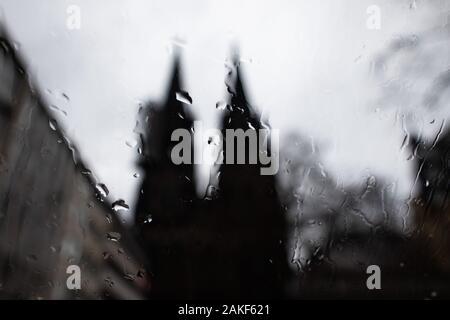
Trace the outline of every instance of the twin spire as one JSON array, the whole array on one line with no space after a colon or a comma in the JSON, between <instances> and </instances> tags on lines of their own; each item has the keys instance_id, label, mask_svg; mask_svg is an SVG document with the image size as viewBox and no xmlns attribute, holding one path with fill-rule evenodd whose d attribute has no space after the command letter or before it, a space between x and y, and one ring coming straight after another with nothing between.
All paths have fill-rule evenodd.
<instances>
[{"instance_id":1,"label":"twin spire","mask_svg":"<svg viewBox=\"0 0 450 320\"><path fill-rule=\"evenodd\" d=\"M243 84L238 54L233 54L230 62L226 65L229 70L225 83L227 91L229 95L228 102L227 111L222 120L222 129L236 129L240 128L245 130L251 128L257 129L261 128L261 124L257 114L253 107L249 104L245 88ZM181 69L180 56L177 52L174 59L168 90L165 99L165 106L168 110L166 111L191 121L192 117L183 107L183 103L176 99L179 95L185 93L181 78Z\"/></svg>"}]
</instances>

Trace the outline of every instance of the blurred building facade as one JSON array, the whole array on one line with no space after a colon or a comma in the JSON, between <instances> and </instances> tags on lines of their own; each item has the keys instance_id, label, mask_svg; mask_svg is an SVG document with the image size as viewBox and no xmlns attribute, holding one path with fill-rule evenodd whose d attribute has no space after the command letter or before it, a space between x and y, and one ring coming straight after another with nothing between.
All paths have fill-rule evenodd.
<instances>
[{"instance_id":1,"label":"blurred building facade","mask_svg":"<svg viewBox=\"0 0 450 320\"><path fill-rule=\"evenodd\" d=\"M38 91L33 85L18 54L5 29L1 28L0 35L0 299L95 299L116 298L141 299L149 286L148 276L143 268L145 259L136 243L119 220L104 197L105 189L99 187L80 157L76 149L53 118ZM81 290L69 290L65 283L70 274L66 273L68 265L78 265L81 271Z\"/></svg>"}]
</instances>

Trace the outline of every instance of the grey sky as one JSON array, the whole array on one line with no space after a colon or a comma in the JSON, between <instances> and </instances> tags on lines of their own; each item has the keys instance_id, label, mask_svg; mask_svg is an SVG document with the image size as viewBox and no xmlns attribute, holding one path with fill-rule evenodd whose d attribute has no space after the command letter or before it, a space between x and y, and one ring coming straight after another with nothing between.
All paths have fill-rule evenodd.
<instances>
[{"instance_id":1,"label":"grey sky","mask_svg":"<svg viewBox=\"0 0 450 320\"><path fill-rule=\"evenodd\" d=\"M27 61L31 72L48 102L67 112L67 117L60 113L54 113L100 180L106 184L114 198L123 198L132 205L139 181L134 177L137 149L127 146L126 142L136 140L133 130L139 103L162 97L172 59L171 48L174 39L181 39L183 45L182 54L186 88L193 100L192 108L196 117L212 127L220 113L215 107L216 102L225 98L224 62L232 43L239 44L246 82L252 103L269 116L272 127L280 129L282 135L295 130L324 147L324 163L344 184L351 184L370 174L379 175L390 181L399 180L401 192L407 192L411 179L411 168L400 150L403 132L394 110L379 105L380 87L371 74L374 58L388 46L391 41L400 35L417 33L445 22L450 5L447 1L379 0L263 1L259 0L195 1L168 0L160 1L105 1L0 0L3 18ZM381 30L370 30L366 27L367 9L372 4L381 8ZM68 6L74 4L81 8L81 29L69 30L66 26ZM445 62L435 68L446 67ZM69 96L68 102L61 94Z\"/></svg>"}]
</instances>

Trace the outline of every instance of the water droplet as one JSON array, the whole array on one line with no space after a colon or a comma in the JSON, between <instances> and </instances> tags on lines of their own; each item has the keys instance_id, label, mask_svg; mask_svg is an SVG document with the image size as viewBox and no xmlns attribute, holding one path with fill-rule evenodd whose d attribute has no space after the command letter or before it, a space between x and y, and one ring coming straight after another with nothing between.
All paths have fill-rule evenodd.
<instances>
[{"instance_id":1,"label":"water droplet","mask_svg":"<svg viewBox=\"0 0 450 320\"><path fill-rule=\"evenodd\" d=\"M52 130L55 131L56 131L57 125L57 121L54 119L50 119L49 121L49 125Z\"/></svg>"},{"instance_id":2,"label":"water droplet","mask_svg":"<svg viewBox=\"0 0 450 320\"><path fill-rule=\"evenodd\" d=\"M183 115L180 113L176 114L182 119L185 119Z\"/></svg>"},{"instance_id":3,"label":"water droplet","mask_svg":"<svg viewBox=\"0 0 450 320\"><path fill-rule=\"evenodd\" d=\"M54 105L51 105L50 108L57 111L61 113L65 116L67 116L67 112L64 110L63 110L60 108Z\"/></svg>"},{"instance_id":4,"label":"water droplet","mask_svg":"<svg viewBox=\"0 0 450 320\"><path fill-rule=\"evenodd\" d=\"M98 183L95 187L99 195L103 198L104 198L109 195L109 191L105 184L101 183Z\"/></svg>"},{"instance_id":5,"label":"water droplet","mask_svg":"<svg viewBox=\"0 0 450 320\"><path fill-rule=\"evenodd\" d=\"M29 255L25 258L29 261L37 261L38 259L36 255L32 254Z\"/></svg>"},{"instance_id":6,"label":"water droplet","mask_svg":"<svg viewBox=\"0 0 450 320\"><path fill-rule=\"evenodd\" d=\"M137 141L133 139L134 140L128 140L125 142L128 147L133 148L137 145Z\"/></svg>"},{"instance_id":7,"label":"water droplet","mask_svg":"<svg viewBox=\"0 0 450 320\"><path fill-rule=\"evenodd\" d=\"M91 170L85 168L81 170L81 172L83 175L87 175L87 176L92 174Z\"/></svg>"},{"instance_id":8,"label":"water droplet","mask_svg":"<svg viewBox=\"0 0 450 320\"><path fill-rule=\"evenodd\" d=\"M220 101L216 103L216 109L221 110L225 110L227 107L228 106L226 102Z\"/></svg>"},{"instance_id":9,"label":"water droplet","mask_svg":"<svg viewBox=\"0 0 450 320\"><path fill-rule=\"evenodd\" d=\"M145 270L143 269L139 269L137 273L137 277L142 278L145 276Z\"/></svg>"},{"instance_id":10,"label":"water droplet","mask_svg":"<svg viewBox=\"0 0 450 320\"><path fill-rule=\"evenodd\" d=\"M145 218L144 223L145 224L151 223L153 220L152 215L150 214Z\"/></svg>"},{"instance_id":11,"label":"water droplet","mask_svg":"<svg viewBox=\"0 0 450 320\"><path fill-rule=\"evenodd\" d=\"M192 99L189 95L188 92L184 91L180 91L176 92L176 99L181 102L187 104L192 104Z\"/></svg>"},{"instance_id":12,"label":"water droplet","mask_svg":"<svg viewBox=\"0 0 450 320\"><path fill-rule=\"evenodd\" d=\"M125 274L124 277L126 280L133 281L135 280L136 276L132 274Z\"/></svg>"},{"instance_id":13,"label":"water droplet","mask_svg":"<svg viewBox=\"0 0 450 320\"><path fill-rule=\"evenodd\" d=\"M106 284L110 287L111 287L115 284L114 283L111 277L106 277L104 280Z\"/></svg>"},{"instance_id":14,"label":"water droplet","mask_svg":"<svg viewBox=\"0 0 450 320\"><path fill-rule=\"evenodd\" d=\"M215 186L209 185L207 189L205 199L208 200L212 200L217 198L218 196L218 190Z\"/></svg>"},{"instance_id":15,"label":"water droplet","mask_svg":"<svg viewBox=\"0 0 450 320\"><path fill-rule=\"evenodd\" d=\"M234 109L238 111L240 112L238 113L244 114L245 112L244 108L237 106L236 105Z\"/></svg>"},{"instance_id":16,"label":"water droplet","mask_svg":"<svg viewBox=\"0 0 450 320\"><path fill-rule=\"evenodd\" d=\"M122 199L120 199L112 203L112 209L117 212L117 211L122 210L126 211L129 210L129 205L127 205L125 201Z\"/></svg>"},{"instance_id":17,"label":"water droplet","mask_svg":"<svg viewBox=\"0 0 450 320\"><path fill-rule=\"evenodd\" d=\"M107 239L112 241L117 242L121 239L121 234L117 232L108 232L106 235Z\"/></svg>"}]
</instances>

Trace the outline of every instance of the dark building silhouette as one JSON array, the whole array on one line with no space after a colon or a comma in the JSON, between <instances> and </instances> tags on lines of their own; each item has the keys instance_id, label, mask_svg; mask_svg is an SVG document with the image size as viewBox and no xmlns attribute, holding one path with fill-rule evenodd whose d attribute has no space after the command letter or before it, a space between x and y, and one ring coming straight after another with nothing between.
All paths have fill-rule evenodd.
<instances>
[{"instance_id":1,"label":"dark building silhouette","mask_svg":"<svg viewBox=\"0 0 450 320\"><path fill-rule=\"evenodd\" d=\"M260 170L263 166L257 157L257 164L250 164L250 138L247 138L245 164L237 164L238 158L238 145L236 139L234 145L234 164L229 163L223 164L220 171L219 194L216 206L221 223L219 232L226 241L223 250L230 259L224 269L223 279L233 296L256 298L278 298L283 297L286 277L288 273L287 258L285 250L286 227L284 213L275 188L275 175L262 175ZM229 95L229 106L223 117L222 124L223 135L226 136L226 130L256 130L257 154L267 152L270 156L270 150L260 150L260 139L266 138L258 134L258 130L269 128L260 120L260 116L250 104L245 92L237 56L232 61L226 83ZM224 139L224 159L227 159L227 139Z\"/></svg>"},{"instance_id":2,"label":"dark building silhouette","mask_svg":"<svg viewBox=\"0 0 450 320\"><path fill-rule=\"evenodd\" d=\"M177 94L183 91L181 86L179 59L176 58L173 68L167 95L163 106L148 106L144 112L145 142L142 147L143 158L139 163L145 173L145 177L141 190L143 196L138 203L137 212L137 222L145 222L150 216L156 224L163 221L169 224L178 224L188 217L187 213L190 209L195 193L194 185L192 181L193 175L193 166L189 164L175 165L170 158L171 150L179 142L171 141L172 132L176 129L181 128L191 132L193 125L191 116L184 103L177 100Z\"/></svg>"},{"instance_id":3,"label":"dark building silhouette","mask_svg":"<svg viewBox=\"0 0 450 320\"><path fill-rule=\"evenodd\" d=\"M136 221L137 231L144 247L148 250L152 273L152 285L151 296L157 298L282 298L285 279L288 270L285 249L285 229L283 212L275 190L274 176L260 176L261 164L225 164L220 167L221 179L217 196L194 199L193 165L174 165L169 156L176 142L170 142L170 136L176 128L192 129L192 122L185 105L176 99L176 94L181 90L179 62L177 58L165 102L160 108L148 107L142 119L148 119L147 129L144 139L144 174L143 191L138 202ZM229 109L224 115L222 129L258 129L263 127L256 113L248 103L236 63L230 74L228 89L230 94ZM150 213L152 221L147 221Z\"/></svg>"},{"instance_id":4,"label":"dark building silhouette","mask_svg":"<svg viewBox=\"0 0 450 320\"><path fill-rule=\"evenodd\" d=\"M184 296L188 290L189 275L187 266L191 259L186 253L186 245L183 235L192 220L192 208L195 197L195 190L193 182L193 165L175 165L170 158L171 151L176 142L171 142L171 134L175 129L182 128L191 131L193 125L190 114L185 105L177 99L177 94L182 93L182 86L180 76L180 64L177 56L174 64L165 101L161 106L148 105L142 118L144 130L143 158L140 165L145 174L136 210L136 223L138 235L144 247L149 254L154 279L151 292L154 297L173 297L175 287L180 296Z\"/></svg>"}]
</instances>

